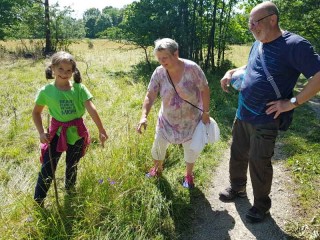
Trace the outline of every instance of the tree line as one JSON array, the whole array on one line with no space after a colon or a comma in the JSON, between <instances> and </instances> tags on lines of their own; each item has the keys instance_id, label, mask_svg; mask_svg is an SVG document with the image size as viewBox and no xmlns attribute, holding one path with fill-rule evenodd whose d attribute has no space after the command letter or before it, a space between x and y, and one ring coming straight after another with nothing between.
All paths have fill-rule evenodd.
<instances>
[{"instance_id":1,"label":"tree line","mask_svg":"<svg viewBox=\"0 0 320 240\"><path fill-rule=\"evenodd\" d=\"M69 6L61 10L58 5L49 6L49 0L1 0L0 11L0 39L6 39L11 38L20 39L22 43L26 39L38 39L43 40L39 46L45 55L60 49L67 49L70 44L77 39L87 38L91 39L98 38L106 38L135 45L142 48L145 53L146 62L150 64L149 48L157 38L168 37L175 39L180 44L180 56L196 61L206 70L212 70L225 64L224 54L229 44L245 44L254 41L247 27L249 13L251 8L262 1L256 0L141 0L130 4L121 9L106 6L102 11L96 8L91 8L85 11L81 19L76 19L71 16L73 11ZM319 0L273 0L279 6L281 27L300 34L309 40L316 48L320 50L319 36L320 4Z\"/></svg>"}]
</instances>

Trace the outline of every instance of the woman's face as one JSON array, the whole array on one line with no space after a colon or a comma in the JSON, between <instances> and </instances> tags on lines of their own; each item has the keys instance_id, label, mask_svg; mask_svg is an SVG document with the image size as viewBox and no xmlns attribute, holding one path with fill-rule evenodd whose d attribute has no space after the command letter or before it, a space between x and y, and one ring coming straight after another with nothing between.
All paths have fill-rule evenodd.
<instances>
[{"instance_id":1,"label":"woman's face","mask_svg":"<svg viewBox=\"0 0 320 240\"><path fill-rule=\"evenodd\" d=\"M73 72L73 67L72 63L66 61L62 61L62 62L52 67L56 80L69 81L72 76Z\"/></svg>"},{"instance_id":2,"label":"woman's face","mask_svg":"<svg viewBox=\"0 0 320 240\"><path fill-rule=\"evenodd\" d=\"M172 54L167 50L160 50L162 51L157 51L155 54L158 61L165 69L168 69L172 67L177 59L177 51L173 54Z\"/></svg>"}]
</instances>

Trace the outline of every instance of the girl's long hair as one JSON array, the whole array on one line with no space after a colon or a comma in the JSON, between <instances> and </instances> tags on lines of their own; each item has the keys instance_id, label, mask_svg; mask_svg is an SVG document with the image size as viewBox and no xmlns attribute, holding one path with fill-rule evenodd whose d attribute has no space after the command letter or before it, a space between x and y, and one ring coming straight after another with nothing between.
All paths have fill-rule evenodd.
<instances>
[{"instance_id":1,"label":"girl's long hair","mask_svg":"<svg viewBox=\"0 0 320 240\"><path fill-rule=\"evenodd\" d=\"M80 72L76 66L76 63L73 56L72 55L68 53L63 51L59 51L52 56L50 65L45 69L45 73L46 79L54 79L53 75L52 66L56 66L62 62L68 62L72 64L73 78L76 83L81 83L82 81L81 75Z\"/></svg>"}]
</instances>

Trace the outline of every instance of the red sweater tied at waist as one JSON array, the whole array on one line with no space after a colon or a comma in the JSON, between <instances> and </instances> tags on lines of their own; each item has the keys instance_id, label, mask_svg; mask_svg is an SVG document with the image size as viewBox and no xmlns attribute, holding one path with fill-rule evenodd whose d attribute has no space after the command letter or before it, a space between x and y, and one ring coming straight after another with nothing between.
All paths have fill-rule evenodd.
<instances>
[{"instance_id":1,"label":"red sweater tied at waist","mask_svg":"<svg viewBox=\"0 0 320 240\"><path fill-rule=\"evenodd\" d=\"M82 153L81 158L85 155L87 148L90 143L90 138L88 130L85 125L83 119L83 118L74 119L74 120L67 122L61 122L53 118L52 117L51 122L49 129L50 138L50 142L56 134L59 128L62 127L58 141L56 151L59 152L63 152L67 150L68 148L66 132L68 127L72 126L76 126L77 128L78 134L80 137L84 139L84 144ZM41 143L41 151L40 162L43 163L43 158L45 153L48 148L49 144L45 143Z\"/></svg>"}]
</instances>

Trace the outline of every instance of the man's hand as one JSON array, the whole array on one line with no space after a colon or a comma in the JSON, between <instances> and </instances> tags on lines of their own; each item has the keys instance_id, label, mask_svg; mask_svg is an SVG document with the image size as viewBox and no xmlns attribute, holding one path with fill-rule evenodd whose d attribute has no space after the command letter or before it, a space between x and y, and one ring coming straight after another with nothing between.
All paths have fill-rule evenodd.
<instances>
[{"instance_id":1,"label":"man's hand","mask_svg":"<svg viewBox=\"0 0 320 240\"><path fill-rule=\"evenodd\" d=\"M224 90L222 91L229 92L228 87L230 86L230 82L232 77L232 73L231 75L230 71L227 71L224 76L220 81L221 87Z\"/></svg>"},{"instance_id":2,"label":"man's hand","mask_svg":"<svg viewBox=\"0 0 320 240\"><path fill-rule=\"evenodd\" d=\"M295 106L295 105L290 102L290 100L286 99L284 100L280 100L274 101L267 103L267 106L269 106L266 111L266 114L269 115L273 113L275 113L274 119L276 119L282 112L286 112L291 110L296 107Z\"/></svg>"}]
</instances>

